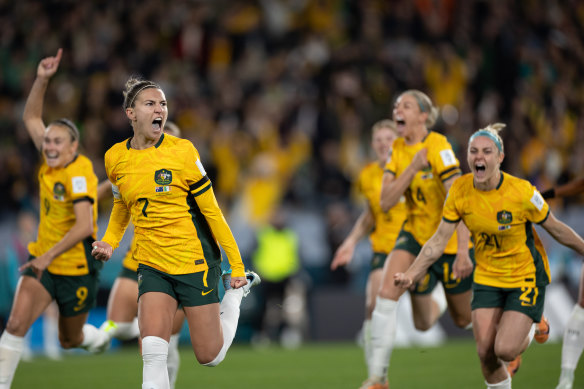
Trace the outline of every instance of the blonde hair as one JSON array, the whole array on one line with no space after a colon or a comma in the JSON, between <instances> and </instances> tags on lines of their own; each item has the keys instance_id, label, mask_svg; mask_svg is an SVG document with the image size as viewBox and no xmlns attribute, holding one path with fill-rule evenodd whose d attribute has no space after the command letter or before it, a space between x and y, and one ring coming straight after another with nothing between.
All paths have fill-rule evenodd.
<instances>
[{"instance_id":1,"label":"blonde hair","mask_svg":"<svg viewBox=\"0 0 584 389\"><path fill-rule=\"evenodd\" d=\"M487 137L493 141L497 147L500 153L504 153L504 147L502 139L499 134L502 129L506 127L506 124L500 123L494 123L488 125L484 128L479 130L472 134L469 140L469 146L472 141L479 136L483 136Z\"/></svg>"},{"instance_id":2,"label":"blonde hair","mask_svg":"<svg viewBox=\"0 0 584 389\"><path fill-rule=\"evenodd\" d=\"M372 133L374 133L381 129L386 128L390 129L393 132L397 134L397 131L396 124L393 120L387 119L383 119L373 124L372 129Z\"/></svg>"},{"instance_id":3,"label":"blonde hair","mask_svg":"<svg viewBox=\"0 0 584 389\"><path fill-rule=\"evenodd\" d=\"M438 118L439 113L439 109L434 106L430 98L424 93L418 90L414 89L410 89L405 91L401 93L399 97L408 94L412 96L417 101L420 111L428 114L425 124L427 128L431 128L436 122Z\"/></svg>"}]
</instances>

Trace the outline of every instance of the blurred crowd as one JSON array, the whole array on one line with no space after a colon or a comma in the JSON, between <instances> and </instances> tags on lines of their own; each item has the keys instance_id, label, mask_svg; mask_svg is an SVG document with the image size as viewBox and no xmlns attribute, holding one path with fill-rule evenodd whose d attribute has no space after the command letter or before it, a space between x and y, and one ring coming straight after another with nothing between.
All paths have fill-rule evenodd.
<instances>
[{"instance_id":1,"label":"blurred crowd","mask_svg":"<svg viewBox=\"0 0 584 389\"><path fill-rule=\"evenodd\" d=\"M254 248L252 232L269 221L274 210L282 206L289 211L288 223L298 232L302 263L312 276L331 283L346 282L351 276L341 271L329 275L328 265L335 249L346 235L362 205L351 184L370 157L370 125L390 116L394 99L401 90L416 88L426 92L442 111L435 130L448 136L466 172L466 146L469 134L491 122L505 122L508 127L502 132L507 153L503 170L528 179L541 190L574 177L584 170L584 77L584 2L573 0L482 1L478 0L188 0L64 1L0 0L0 221L16 224L15 212L37 208L36 172L40 159L23 126L21 114L40 59L64 48L62 64L48 89L44 113L45 121L68 116L80 127L83 153L93 160L99 180L105 179L103 155L110 146L131 136L131 128L122 109L122 87L130 75L139 74L162 85L169 103L169 116L198 149L222 207L247 259ZM109 203L101 204L100 218L108 221ZM569 203L579 205L580 199L569 199ZM558 208L571 205L555 203Z\"/></svg>"}]
</instances>

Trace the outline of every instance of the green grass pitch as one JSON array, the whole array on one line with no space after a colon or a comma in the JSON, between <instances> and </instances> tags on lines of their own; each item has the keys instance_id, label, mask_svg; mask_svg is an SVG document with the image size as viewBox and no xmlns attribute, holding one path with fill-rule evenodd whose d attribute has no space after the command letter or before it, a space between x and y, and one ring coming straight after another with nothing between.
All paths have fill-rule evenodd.
<instances>
[{"instance_id":1,"label":"green grass pitch","mask_svg":"<svg viewBox=\"0 0 584 389\"><path fill-rule=\"evenodd\" d=\"M230 388L269 388L282 389L339 388L356 389L365 377L365 369L361 349L353 343L316 343L306 345L296 350L287 350L276 347L257 349L237 344L229 350L226 360L216 368L206 368L197 364L191 349L187 345L181 346L181 364L176 389L199 388L213 389ZM141 388L142 363L138 348L126 346L97 356L81 353L67 353L62 361L52 361L39 357L30 362L21 362L13 382L13 389L41 388L46 389L104 389ZM473 342L469 339L449 341L440 347L432 348L411 348L394 350L390 370L390 387L411 389L446 388L485 388ZM513 381L513 389L554 388L559 377L561 349L561 343L539 345L534 342L523 355L523 365ZM581 366L576 373L575 388L584 387L584 370Z\"/></svg>"}]
</instances>

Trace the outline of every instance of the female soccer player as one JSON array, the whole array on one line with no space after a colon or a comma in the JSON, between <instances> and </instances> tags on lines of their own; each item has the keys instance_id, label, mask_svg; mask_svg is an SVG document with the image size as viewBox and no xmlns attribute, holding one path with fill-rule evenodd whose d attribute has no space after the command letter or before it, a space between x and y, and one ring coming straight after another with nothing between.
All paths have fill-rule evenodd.
<instances>
[{"instance_id":1,"label":"female soccer player","mask_svg":"<svg viewBox=\"0 0 584 389\"><path fill-rule=\"evenodd\" d=\"M245 273L239 250L214 196L210 181L200 160L198 152L190 141L164 135L162 130L168 115L166 98L160 86L150 81L130 78L126 84L123 108L133 127L134 136L110 148L105 155L106 174L113 185L114 203L107 230L102 241L95 242L93 252L97 259L108 260L119 243L131 216L137 243L132 256L139 262L138 273L139 298L138 303L138 320L142 342L143 370L143 389L166 389L170 386L167 368L168 343L172 330L172 321L179 304L183 307L189 327L193 349L198 362L206 366L215 366L222 361L235 335L241 300L260 279L254 272ZM226 252L231 268L223 278L226 292L220 305L217 285L220 275L221 254L219 244Z\"/></svg>"},{"instance_id":2,"label":"female soccer player","mask_svg":"<svg viewBox=\"0 0 584 389\"><path fill-rule=\"evenodd\" d=\"M473 285L472 316L473 329L482 370L488 388L511 389L511 379L504 363L512 361L526 349L536 329L533 324L542 318L546 287L550 280L549 266L546 253L531 223L540 224L554 239L584 255L584 240L569 227L555 218L542 196L529 182L501 172L500 165L504 157L503 143L498 133L504 124L493 124L474 133L469 140L468 153L468 162L471 172L455 181L445 202L442 220L436 232L424 246L413 265L404 273L394 274L394 284L405 289L422 277L429 266L439 257L461 219L472 233L476 251L476 266Z\"/></svg>"},{"instance_id":3,"label":"female soccer player","mask_svg":"<svg viewBox=\"0 0 584 389\"><path fill-rule=\"evenodd\" d=\"M460 174L459 164L450 145L444 136L429 130L435 123L438 113L428 96L417 90L409 90L402 93L396 101L393 111L393 118L402 137L394 142L391 157L385 167L382 185L380 202L382 211L387 212L405 194L407 207L407 219L402 228L384 269L383 278L372 317L371 326L372 352L369 376L361 388L387 388L387 370L395 336L397 317L397 303L404 290L393 285L392 275L397 272L404 271L410 266L421 247L432 234L438 225L443 204L448 189ZM436 322L442 313L442 308L432 299L431 292L439 281L443 285L450 313L456 325L463 328L469 325L471 319L470 315L471 281L468 277L472 272L473 265L469 253L469 232L463 228L459 233L458 240L453 239L447 247L441 261L433 266L411 293L414 324L418 330L427 330Z\"/></svg>"},{"instance_id":4,"label":"female soccer player","mask_svg":"<svg viewBox=\"0 0 584 389\"><path fill-rule=\"evenodd\" d=\"M578 300L573 309L564 332L562 349L561 374L558 385L555 389L572 389L574 381L574 374L580 358L584 349L584 266L581 272ZM541 193L544 198L558 198L577 195L584 192L584 178L579 178L570 182L555 188L551 188Z\"/></svg>"},{"instance_id":5,"label":"female soccer player","mask_svg":"<svg viewBox=\"0 0 584 389\"><path fill-rule=\"evenodd\" d=\"M133 259L133 252L136 248L136 240L134 236L130 248L123 259L122 268L112 287L108 300L107 313L107 319L100 328L107 336L107 342L102 346L103 350L108 348L112 338L116 338L120 340L129 340L139 337L139 331L137 319L138 307L137 299L138 293L138 281L137 274L138 262ZM184 323L184 313L182 309L178 309L173 320L173 328L169 343L167 367L171 389L175 387L176 380L180 363L180 357L178 346L181 330ZM110 181L106 180L98 185L98 200L112 195L112 187ZM164 133L177 137L181 137L181 132L178 126L172 122L166 121L164 128Z\"/></svg>"},{"instance_id":6,"label":"female soccer player","mask_svg":"<svg viewBox=\"0 0 584 389\"><path fill-rule=\"evenodd\" d=\"M33 323L55 299L59 308L59 340L63 348L81 347L90 351L99 351L94 348L102 342L102 336L98 329L86 323L89 311L95 304L98 285L99 270L102 266L90 254L97 230L97 178L94 173L92 164L88 158L78 154L79 132L69 119L58 119L45 128L42 118L44 95L50 79L57 71L63 51L59 49L56 56L44 58L38 65L36 77L26 103L23 116L25 125L35 145L45 157L38 174L40 188L40 219L37 240L29 244L30 261L19 268L23 272L18 284L11 312L5 330L0 338L0 388L9 388L20 359L23 347L23 338Z\"/></svg>"},{"instance_id":7,"label":"female soccer player","mask_svg":"<svg viewBox=\"0 0 584 389\"><path fill-rule=\"evenodd\" d=\"M367 165L360 174L358 181L358 188L365 197L367 206L357 220L350 233L336 251L331 266L332 271L351 262L357 243L368 234L374 254L371 260L371 268L366 287L366 307L363 331L365 358L368 367L371 351L370 327L371 317L375 304L375 297L381 283L382 271L386 258L393 247L406 215L405 201L400 201L386 213L382 211L379 203L383 173L383 169L391 153L392 144L399 135L394 122L390 120L381 120L372 126L372 147L378 160Z\"/></svg>"}]
</instances>

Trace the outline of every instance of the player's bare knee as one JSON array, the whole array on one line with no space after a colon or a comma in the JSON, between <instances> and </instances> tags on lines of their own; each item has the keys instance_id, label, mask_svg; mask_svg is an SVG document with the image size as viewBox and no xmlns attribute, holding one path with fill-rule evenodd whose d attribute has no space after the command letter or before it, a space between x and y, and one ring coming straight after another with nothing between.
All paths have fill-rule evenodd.
<instances>
[{"instance_id":1,"label":"player's bare knee","mask_svg":"<svg viewBox=\"0 0 584 389\"><path fill-rule=\"evenodd\" d=\"M418 318L414 317L414 326L416 330L421 331L426 331L430 329L433 325L434 323L427 320L423 318Z\"/></svg>"},{"instance_id":2,"label":"player's bare knee","mask_svg":"<svg viewBox=\"0 0 584 389\"><path fill-rule=\"evenodd\" d=\"M518 353L516 349L507 345L500 345L502 346L497 346L495 349L495 353L498 358L505 362L511 362L517 357Z\"/></svg>"},{"instance_id":3,"label":"player's bare knee","mask_svg":"<svg viewBox=\"0 0 584 389\"><path fill-rule=\"evenodd\" d=\"M83 340L82 335L80 336L73 337L69 336L66 334L59 334L59 340L60 344L63 349L69 349L77 347L81 344Z\"/></svg>"},{"instance_id":4,"label":"player's bare knee","mask_svg":"<svg viewBox=\"0 0 584 389\"><path fill-rule=\"evenodd\" d=\"M467 328L471 322L471 320L470 318L466 318L461 316L456 316L458 317L453 317L453 321L456 326L463 329Z\"/></svg>"},{"instance_id":5,"label":"player's bare knee","mask_svg":"<svg viewBox=\"0 0 584 389\"><path fill-rule=\"evenodd\" d=\"M28 328L25 328L23 321L11 316L7 322L5 330L9 333L15 336L25 336L27 332Z\"/></svg>"}]
</instances>

